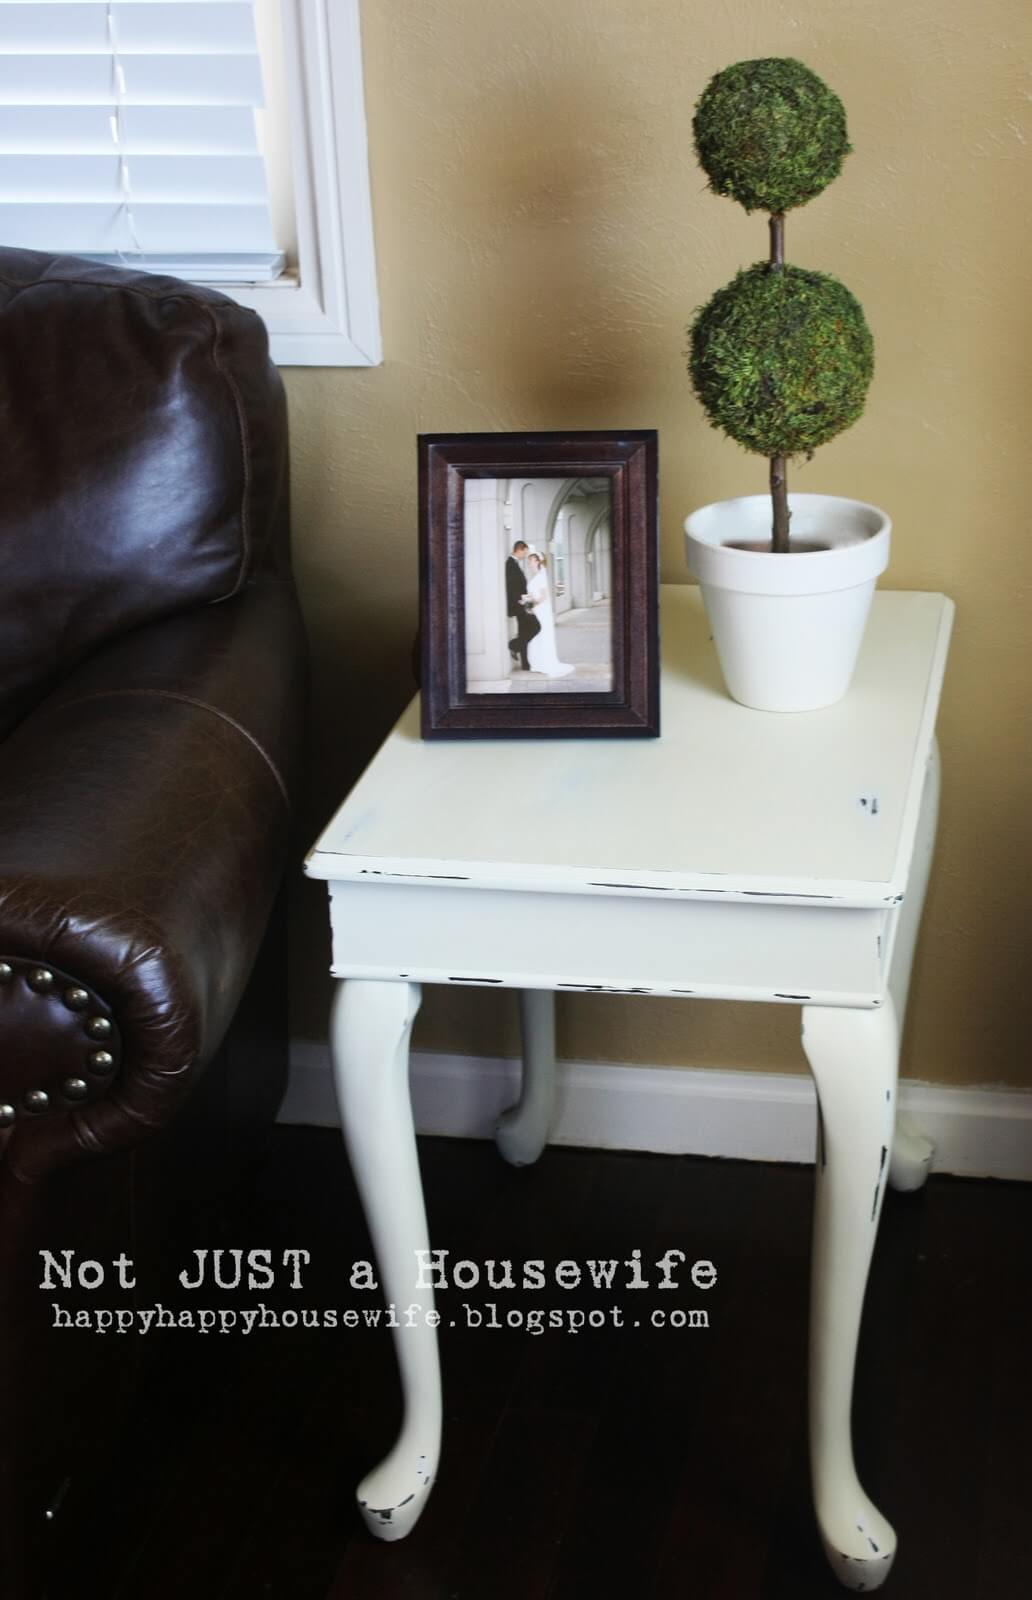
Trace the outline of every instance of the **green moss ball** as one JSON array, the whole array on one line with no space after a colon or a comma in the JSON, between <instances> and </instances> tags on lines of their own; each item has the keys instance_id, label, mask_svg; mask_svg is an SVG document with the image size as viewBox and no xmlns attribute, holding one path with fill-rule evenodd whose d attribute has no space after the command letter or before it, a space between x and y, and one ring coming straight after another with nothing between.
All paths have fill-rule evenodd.
<instances>
[{"instance_id":1,"label":"green moss ball","mask_svg":"<svg viewBox=\"0 0 1032 1600\"><path fill-rule=\"evenodd\" d=\"M738 199L747 212L762 208L775 214L808 202L839 174L843 159L849 152L844 105L819 77L800 62L789 58L766 58L732 64L713 77L697 103L693 123L697 156L715 193Z\"/></svg>"},{"instance_id":2,"label":"green moss ball","mask_svg":"<svg viewBox=\"0 0 1032 1600\"><path fill-rule=\"evenodd\" d=\"M690 372L693 386L712 422L745 448L768 456L810 453L860 417L873 371L873 341L859 302L841 282L828 275L788 266L776 271L763 261L741 272L697 313L690 330Z\"/></svg>"}]
</instances>

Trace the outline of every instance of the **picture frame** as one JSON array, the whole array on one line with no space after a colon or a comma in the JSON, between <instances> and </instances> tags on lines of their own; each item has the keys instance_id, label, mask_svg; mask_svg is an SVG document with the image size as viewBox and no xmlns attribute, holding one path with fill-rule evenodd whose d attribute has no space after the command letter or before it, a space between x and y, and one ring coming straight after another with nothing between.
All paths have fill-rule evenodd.
<instances>
[{"instance_id":1,"label":"picture frame","mask_svg":"<svg viewBox=\"0 0 1032 1600\"><path fill-rule=\"evenodd\" d=\"M429 434L419 436L421 734L426 738L656 737L659 732L658 505L658 435L654 429L592 432Z\"/></svg>"}]
</instances>

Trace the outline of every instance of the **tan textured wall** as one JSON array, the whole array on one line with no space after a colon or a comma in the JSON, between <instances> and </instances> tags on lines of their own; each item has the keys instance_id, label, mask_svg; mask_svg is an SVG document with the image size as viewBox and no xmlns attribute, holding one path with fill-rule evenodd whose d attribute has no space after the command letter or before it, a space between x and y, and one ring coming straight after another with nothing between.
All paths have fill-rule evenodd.
<instances>
[{"instance_id":1,"label":"tan textured wall","mask_svg":"<svg viewBox=\"0 0 1032 1600\"><path fill-rule=\"evenodd\" d=\"M788 221L788 259L840 275L863 302L877 343L877 371L865 418L794 475L797 488L850 494L886 506L896 524L889 586L946 590L959 612L940 731L946 769L939 852L916 969L905 1072L935 1081L1029 1084L1032 971L1023 949L1032 895L1029 609L1032 602L1032 397L1029 63L1032 15L1026 0L866 0L860 5L754 0L718 6L699 0L366 0L363 11L366 87L386 364L377 370L288 372L294 444L297 561L314 644L317 680L311 836L411 692L406 666L417 601L415 435L422 431L658 426L661 438L663 578L684 582L680 522L695 504L763 487L764 466L706 427L683 370L684 326L697 304L766 248L765 221L707 193L691 149L693 103L713 71L741 57L794 53L826 78L845 100L854 150L836 184ZM570 997L559 1002L565 1056L790 1070L803 1067L792 1009ZM463 1052L515 1048L512 996L455 991L426 994L416 1042ZM298 894L296 1032L320 1034L329 990L322 891L309 885Z\"/></svg>"}]
</instances>

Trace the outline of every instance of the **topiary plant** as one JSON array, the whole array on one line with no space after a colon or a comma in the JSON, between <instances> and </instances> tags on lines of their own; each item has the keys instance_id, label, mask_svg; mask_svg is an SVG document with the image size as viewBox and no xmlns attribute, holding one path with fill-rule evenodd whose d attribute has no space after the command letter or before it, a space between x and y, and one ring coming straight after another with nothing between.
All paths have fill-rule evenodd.
<instances>
[{"instance_id":1,"label":"topiary plant","mask_svg":"<svg viewBox=\"0 0 1032 1600\"><path fill-rule=\"evenodd\" d=\"M696 150L713 192L737 199L745 209L769 211L770 258L742 271L698 311L690 328L689 368L693 386L712 423L747 449L768 456L773 507L772 550L789 551L788 458L812 451L857 420L861 413L873 371L873 342L859 303L842 283L829 276L784 264L784 213L814 198L839 172L849 147L844 109L838 97L802 63L791 59L762 59L737 63L716 74L699 99L693 122Z\"/></svg>"}]
</instances>

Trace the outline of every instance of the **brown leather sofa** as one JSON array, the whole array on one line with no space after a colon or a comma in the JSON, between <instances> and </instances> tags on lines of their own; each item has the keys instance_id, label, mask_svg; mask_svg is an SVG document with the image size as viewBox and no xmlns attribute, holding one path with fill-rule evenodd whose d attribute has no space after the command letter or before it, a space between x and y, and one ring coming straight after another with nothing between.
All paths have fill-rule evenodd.
<instances>
[{"instance_id":1,"label":"brown leather sofa","mask_svg":"<svg viewBox=\"0 0 1032 1600\"><path fill-rule=\"evenodd\" d=\"M285 405L260 319L218 294L160 277L0 248L0 1594L11 1600L38 1593L37 1540L98 1420L115 1415L114 1396L133 1364L132 1339L98 1352L96 1336L47 1332L52 1306L40 1287L40 1249L79 1250L109 1266L118 1249L146 1254L145 1227L163 1228L206 1175L225 1174L274 1116L285 1074L282 923L273 913L289 847L303 713L304 647L289 558Z\"/></svg>"}]
</instances>

